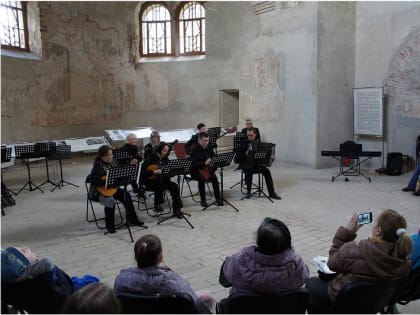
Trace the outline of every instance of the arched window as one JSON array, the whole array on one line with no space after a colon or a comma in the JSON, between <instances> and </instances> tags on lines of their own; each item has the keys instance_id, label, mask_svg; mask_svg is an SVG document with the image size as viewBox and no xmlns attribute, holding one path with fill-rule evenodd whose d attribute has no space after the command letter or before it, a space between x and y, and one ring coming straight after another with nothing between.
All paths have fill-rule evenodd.
<instances>
[{"instance_id":1,"label":"arched window","mask_svg":"<svg viewBox=\"0 0 420 315\"><path fill-rule=\"evenodd\" d=\"M205 54L205 8L201 3L197 2L186 2L181 8L179 12L179 39L180 55Z\"/></svg>"},{"instance_id":2,"label":"arched window","mask_svg":"<svg viewBox=\"0 0 420 315\"><path fill-rule=\"evenodd\" d=\"M28 39L27 18L26 3L19 1L7 1L1 0L0 5L0 16L1 24L0 29L1 47L8 49L16 49L18 50L29 51Z\"/></svg>"},{"instance_id":3,"label":"arched window","mask_svg":"<svg viewBox=\"0 0 420 315\"><path fill-rule=\"evenodd\" d=\"M139 14L141 40L140 38L140 56L148 58L173 56L175 59L180 56L205 55L205 8L203 2L189 1L175 4L164 2L147 2L142 5Z\"/></svg>"},{"instance_id":4,"label":"arched window","mask_svg":"<svg viewBox=\"0 0 420 315\"><path fill-rule=\"evenodd\" d=\"M172 51L172 41L171 24L172 22L169 10L163 4L150 3L143 7L140 14L141 20L141 32L142 36L141 45L141 56L162 56L171 55Z\"/></svg>"}]
</instances>

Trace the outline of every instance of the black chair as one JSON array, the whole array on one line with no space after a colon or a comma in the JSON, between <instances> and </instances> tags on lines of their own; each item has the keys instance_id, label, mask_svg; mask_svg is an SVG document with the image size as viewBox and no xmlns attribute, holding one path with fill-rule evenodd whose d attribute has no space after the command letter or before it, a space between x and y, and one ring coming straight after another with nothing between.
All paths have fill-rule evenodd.
<instances>
[{"instance_id":1,"label":"black chair","mask_svg":"<svg viewBox=\"0 0 420 315\"><path fill-rule=\"evenodd\" d=\"M99 199L95 199L91 198L89 193L90 189L91 182L90 175L88 175L85 180L86 196L86 221L90 223L94 222L96 225L98 229L106 229L106 227L99 224L99 221L103 221L105 218L104 216L100 217L97 217L93 204L93 202L99 203ZM119 201L117 199L116 202L116 209L118 210L119 216L120 221L114 225L119 225L123 223L123 216L119 205ZM89 212L93 213L91 214L91 216Z\"/></svg>"},{"instance_id":2,"label":"black chair","mask_svg":"<svg viewBox=\"0 0 420 315\"><path fill-rule=\"evenodd\" d=\"M120 300L121 308L121 313L126 314L194 314L198 313L196 309L195 304L191 296L185 293L159 293L155 294L138 296L127 294L117 294L118 299Z\"/></svg>"},{"instance_id":3,"label":"black chair","mask_svg":"<svg viewBox=\"0 0 420 315\"><path fill-rule=\"evenodd\" d=\"M309 295L305 288L300 288L298 289L284 292L279 294L267 295L249 292L237 292L231 295L226 299L219 302L216 306L216 313L219 314L305 314L309 300Z\"/></svg>"},{"instance_id":4,"label":"black chair","mask_svg":"<svg viewBox=\"0 0 420 315\"><path fill-rule=\"evenodd\" d=\"M385 282L357 280L346 285L339 293L332 307L330 308L329 313L348 314L375 314L382 311L390 304L402 281Z\"/></svg>"},{"instance_id":5,"label":"black chair","mask_svg":"<svg viewBox=\"0 0 420 315\"><path fill-rule=\"evenodd\" d=\"M1 283L2 312L9 312L10 306L24 315L24 312L38 314L57 314L61 313L62 308L67 299L65 295L59 292L58 288L51 284L51 280L46 275L42 275L35 278L16 283Z\"/></svg>"},{"instance_id":6,"label":"black chair","mask_svg":"<svg viewBox=\"0 0 420 315\"><path fill-rule=\"evenodd\" d=\"M397 307L397 303L401 305L406 305L410 302L415 300L420 299L420 266L418 268L411 270L409 275L402 283L389 306L388 306L385 313L394 314L400 314Z\"/></svg>"}]
</instances>

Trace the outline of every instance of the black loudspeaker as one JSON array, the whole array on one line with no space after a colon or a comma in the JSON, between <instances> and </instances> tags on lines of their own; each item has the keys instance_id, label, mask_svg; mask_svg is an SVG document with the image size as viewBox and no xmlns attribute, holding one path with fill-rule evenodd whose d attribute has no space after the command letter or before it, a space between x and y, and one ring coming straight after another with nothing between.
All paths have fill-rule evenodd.
<instances>
[{"instance_id":1,"label":"black loudspeaker","mask_svg":"<svg viewBox=\"0 0 420 315\"><path fill-rule=\"evenodd\" d=\"M402 174L403 158L403 156L401 152L391 152L387 154L387 159L386 174L393 176L400 175Z\"/></svg>"}]
</instances>

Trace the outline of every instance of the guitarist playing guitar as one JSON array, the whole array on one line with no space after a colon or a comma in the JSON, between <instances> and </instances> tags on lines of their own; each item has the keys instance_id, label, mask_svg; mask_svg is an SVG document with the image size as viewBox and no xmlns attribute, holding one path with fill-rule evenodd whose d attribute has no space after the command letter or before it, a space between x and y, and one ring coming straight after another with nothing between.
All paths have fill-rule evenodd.
<instances>
[{"instance_id":1,"label":"guitarist playing guitar","mask_svg":"<svg viewBox=\"0 0 420 315\"><path fill-rule=\"evenodd\" d=\"M118 163L113 157L112 149L109 145L104 145L99 148L89 177L91 185L89 192L89 197L90 199L99 201L105 208L105 223L108 233L115 233L114 217L115 213L115 199L119 200L124 205L127 215L128 220L130 225L142 226L144 223L138 219L134 207L131 197L129 193L124 194L124 190L118 187L112 188L105 188L107 170L113 167L117 167Z\"/></svg>"},{"instance_id":2,"label":"guitarist playing guitar","mask_svg":"<svg viewBox=\"0 0 420 315\"><path fill-rule=\"evenodd\" d=\"M174 214L177 218L183 219L181 210L182 204L178 185L170 180L170 178L162 175L162 171L168 160L167 156L169 152L169 146L166 142L161 142L154 148L154 153L145 160L142 166L141 175L142 181L146 186L147 189L154 191L155 195L154 200L155 211L159 212L163 211L160 205L163 201L163 195L165 190L169 190L173 202L172 206Z\"/></svg>"},{"instance_id":3,"label":"guitarist playing guitar","mask_svg":"<svg viewBox=\"0 0 420 315\"><path fill-rule=\"evenodd\" d=\"M192 150L190 156L192 160L191 174L192 178L198 180L198 185L201 201L201 207L208 207L205 196L205 181L211 181L213 188L214 193L216 200L218 206L222 206L223 202L221 199L218 179L214 171L209 169L208 167L210 164L212 159L215 155L213 146L209 144L209 136L207 132L200 132L198 135L198 144Z\"/></svg>"}]
</instances>

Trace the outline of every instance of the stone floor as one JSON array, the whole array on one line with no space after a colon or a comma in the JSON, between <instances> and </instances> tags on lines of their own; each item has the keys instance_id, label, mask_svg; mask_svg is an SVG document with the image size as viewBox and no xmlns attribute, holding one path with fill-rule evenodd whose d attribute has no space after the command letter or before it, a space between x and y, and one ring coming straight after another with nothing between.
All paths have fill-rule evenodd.
<instances>
[{"instance_id":1,"label":"stone floor","mask_svg":"<svg viewBox=\"0 0 420 315\"><path fill-rule=\"evenodd\" d=\"M291 231L293 245L308 265L312 275L316 275L316 268L312 261L313 257L319 255L327 256L333 234L340 224L346 224L355 211L363 212L372 211L375 217L383 208L395 209L405 216L409 224L408 233L414 234L420 227L420 198L399 190L409 181L410 173L394 177L374 174L373 170L365 170L372 179L372 184L362 177L351 177L349 182L340 177L331 183L331 176L336 173L338 168L317 169L275 161L271 169L277 192L284 199L272 203L264 197L241 200L239 187L229 188L240 179L240 173L234 170L235 164L224 169L224 197L238 208L239 212L227 205L221 207L213 206L205 211L189 198L184 199L184 211L191 214L190 220L195 229L190 228L184 220L172 219L157 226L157 219L147 216L145 211L138 211L138 216L148 225L149 229L131 228L135 240L147 233L157 234L163 242L164 263L187 279L195 290L208 290L217 300L227 296L228 290L218 284L219 269L224 258L234 253L246 245L254 242L256 229L265 216L275 217L287 223ZM6 215L1 218L1 247L27 245L41 256L51 256L57 264L70 275L81 276L85 274L94 274L111 287L116 276L122 268L134 265L133 248L127 229L118 230L115 235L107 235L85 220L86 204L86 194L84 180L92 165L93 155L78 155L69 160L63 161L64 179L81 187L65 186L52 192L53 185L43 185L44 194L37 190L30 192L25 190L16 197L16 206L5 208ZM15 192L27 182L27 171L24 165L16 164L2 170L4 182ZM45 180L45 162L39 161L31 163L32 179L37 185ZM420 313L420 303L413 302L399 309L405 313ZM370 225L360 229L359 239L370 235ZM58 173L57 166L50 164L51 178L56 178ZM193 190L197 190L196 183L192 182ZM103 213L102 208L97 206L99 214Z\"/></svg>"}]
</instances>

